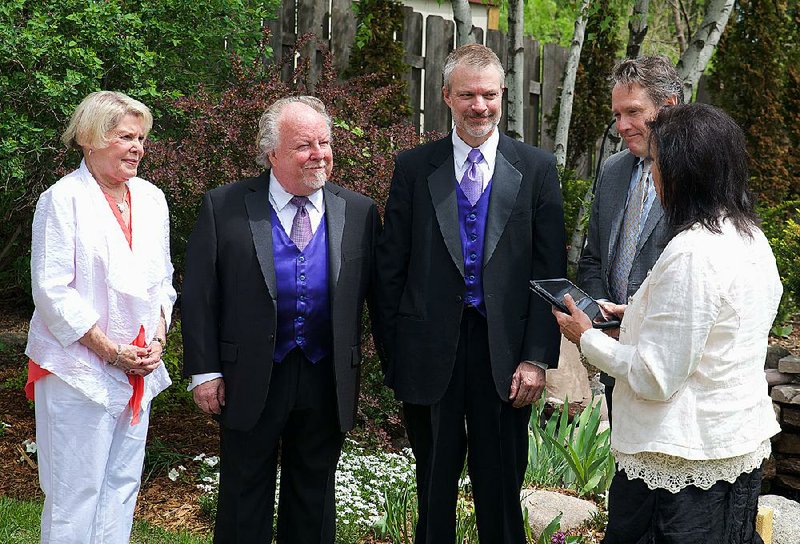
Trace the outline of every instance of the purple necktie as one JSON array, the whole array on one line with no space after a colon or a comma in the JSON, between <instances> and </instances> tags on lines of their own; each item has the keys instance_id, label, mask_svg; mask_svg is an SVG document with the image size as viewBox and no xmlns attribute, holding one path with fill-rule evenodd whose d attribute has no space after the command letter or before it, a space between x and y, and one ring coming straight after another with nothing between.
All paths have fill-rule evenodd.
<instances>
[{"instance_id":1,"label":"purple necktie","mask_svg":"<svg viewBox=\"0 0 800 544\"><path fill-rule=\"evenodd\" d=\"M481 196L483 189L483 178L481 170L476 166L483 160L483 156L481 152L478 148L473 148L469 153L467 159L469 165L464 174L460 183L461 188L471 205L474 206Z\"/></svg>"},{"instance_id":2,"label":"purple necktie","mask_svg":"<svg viewBox=\"0 0 800 544\"><path fill-rule=\"evenodd\" d=\"M309 215L305 207L309 202L308 198L304 196L293 196L290 201L297 209L291 228L290 237L293 242L301 252L303 251L310 241L312 237L311 223Z\"/></svg>"}]
</instances>

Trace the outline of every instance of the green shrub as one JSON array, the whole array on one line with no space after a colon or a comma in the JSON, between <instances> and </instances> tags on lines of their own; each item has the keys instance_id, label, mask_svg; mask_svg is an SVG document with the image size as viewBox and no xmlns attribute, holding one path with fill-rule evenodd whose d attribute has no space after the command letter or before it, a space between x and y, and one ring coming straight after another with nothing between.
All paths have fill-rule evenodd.
<instances>
[{"instance_id":1,"label":"green shrub","mask_svg":"<svg viewBox=\"0 0 800 544\"><path fill-rule=\"evenodd\" d=\"M787 201L772 207L764 207L758 210L762 220L761 227L765 234L774 253L784 289L780 307L775 321L776 327L773 332L779 333L782 325L797 313L800 299L800 201Z\"/></svg>"},{"instance_id":2,"label":"green shrub","mask_svg":"<svg viewBox=\"0 0 800 544\"><path fill-rule=\"evenodd\" d=\"M539 424L545 403L542 397L537 403L532 413L529 428L529 462L525 480L526 484L534 484L550 487L564 487L573 489L583 496L598 496L606 492L614 475L615 467L610 445L610 428L598 433L600 418L600 403L596 402L584 410L569 423L567 404L555 410L543 427Z\"/></svg>"}]
</instances>

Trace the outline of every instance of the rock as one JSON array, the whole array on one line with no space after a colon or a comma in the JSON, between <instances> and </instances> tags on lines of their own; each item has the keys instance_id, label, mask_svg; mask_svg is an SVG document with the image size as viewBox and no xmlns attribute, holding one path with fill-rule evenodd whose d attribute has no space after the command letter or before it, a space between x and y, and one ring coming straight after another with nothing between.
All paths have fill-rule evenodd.
<instances>
[{"instance_id":1,"label":"rock","mask_svg":"<svg viewBox=\"0 0 800 544\"><path fill-rule=\"evenodd\" d=\"M777 369L779 360L784 357L790 355L790 352L785 348L779 345L770 345L768 347L765 362L765 369Z\"/></svg>"},{"instance_id":2,"label":"rock","mask_svg":"<svg viewBox=\"0 0 800 544\"><path fill-rule=\"evenodd\" d=\"M780 421L782 426L788 426L798 428L800 428L800 407L786 406L781 409L782 416Z\"/></svg>"},{"instance_id":3,"label":"rock","mask_svg":"<svg viewBox=\"0 0 800 544\"><path fill-rule=\"evenodd\" d=\"M772 544L796 544L800 543L800 503L777 495L764 495L759 498L759 507L768 507L774 509L773 526L773 535Z\"/></svg>"},{"instance_id":4,"label":"rock","mask_svg":"<svg viewBox=\"0 0 800 544\"><path fill-rule=\"evenodd\" d=\"M800 358L791 355L781 358L778 363L778 368L779 372L793 374L800 374Z\"/></svg>"},{"instance_id":5,"label":"rock","mask_svg":"<svg viewBox=\"0 0 800 544\"><path fill-rule=\"evenodd\" d=\"M591 398L591 392L589 386L588 372L580 360L580 354L575 345L562 336L559 362L557 368L546 371L546 396L558 399L563 402L567 397L571 403L581 403L585 406Z\"/></svg>"},{"instance_id":6,"label":"rock","mask_svg":"<svg viewBox=\"0 0 800 544\"><path fill-rule=\"evenodd\" d=\"M788 457L790 458L781 459L777 461L776 465L776 469L778 473L785 474L789 474L800 475L800 458L796 457ZM766 473L766 467L765 470Z\"/></svg>"},{"instance_id":7,"label":"rock","mask_svg":"<svg viewBox=\"0 0 800 544\"><path fill-rule=\"evenodd\" d=\"M786 404L795 404L800 405L800 384L788 384L784 385L780 385L774 386L770 392L770 395L773 400Z\"/></svg>"},{"instance_id":8,"label":"rock","mask_svg":"<svg viewBox=\"0 0 800 544\"><path fill-rule=\"evenodd\" d=\"M795 492L800 491L800 477L784 474L778 474L775 476L774 482L781 486L792 490Z\"/></svg>"},{"instance_id":9,"label":"rock","mask_svg":"<svg viewBox=\"0 0 800 544\"><path fill-rule=\"evenodd\" d=\"M779 423L781 422L781 418L782 410L781 405L775 402L772 403L774 414L775 412L776 419Z\"/></svg>"},{"instance_id":10,"label":"rock","mask_svg":"<svg viewBox=\"0 0 800 544\"><path fill-rule=\"evenodd\" d=\"M770 387L778 385L787 384L791 383L794 377L794 376L790 374L784 373L776 369L766 369L765 372L767 382Z\"/></svg>"},{"instance_id":11,"label":"rock","mask_svg":"<svg viewBox=\"0 0 800 544\"><path fill-rule=\"evenodd\" d=\"M800 435L788 433L784 431L775 436L773 440L773 450L776 452L786 454L800 454Z\"/></svg>"},{"instance_id":12,"label":"rock","mask_svg":"<svg viewBox=\"0 0 800 544\"><path fill-rule=\"evenodd\" d=\"M523 490L521 494L522 507L528 511L528 519L534 538L538 538L550 522L558 515L562 514L560 525L562 531L567 531L578 527L593 517L598 511L597 506L592 502L552 491L538 490Z\"/></svg>"},{"instance_id":13,"label":"rock","mask_svg":"<svg viewBox=\"0 0 800 544\"><path fill-rule=\"evenodd\" d=\"M764 480L769 480L773 479L776 475L776 461L774 457L770 456L764 463L762 467L763 469L763 476L762 476Z\"/></svg>"}]
</instances>

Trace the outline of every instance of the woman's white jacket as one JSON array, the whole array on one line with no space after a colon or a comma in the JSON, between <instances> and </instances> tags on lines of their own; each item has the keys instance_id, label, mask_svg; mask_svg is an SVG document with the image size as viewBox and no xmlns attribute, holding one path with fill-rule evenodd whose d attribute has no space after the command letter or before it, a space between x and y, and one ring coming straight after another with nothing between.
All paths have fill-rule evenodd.
<instances>
[{"instance_id":1,"label":"woman's white jacket","mask_svg":"<svg viewBox=\"0 0 800 544\"><path fill-rule=\"evenodd\" d=\"M32 289L35 309L30 325L26 354L35 362L81 392L89 399L102 405L113 416L118 417L128 404L132 391L127 375L121 370L108 364L78 341L95 323L114 343L129 344L136 338L142 325L148 344L155 335L161 313L166 317L168 326L176 294L172 284L173 268L170 259L168 210L163 193L147 181L134 177L127 181L131 200L132 249L128 243L98 184L82 161L80 168L61 179L40 196L33 219L31 261ZM171 384L168 374L163 364L146 377L142 406L147 407L154 396Z\"/></svg>"},{"instance_id":2,"label":"woman's white jacket","mask_svg":"<svg viewBox=\"0 0 800 544\"><path fill-rule=\"evenodd\" d=\"M754 452L762 442L780 431L768 393L764 367L768 336L783 290L771 249L761 230L752 229L753 238L741 235L725 220L720 235L696 226L673 237L624 312L619 343L595 329L583 334L580 345L589 362L616 378L611 446L621 453L658 452L691 460L728 458Z\"/></svg>"}]
</instances>

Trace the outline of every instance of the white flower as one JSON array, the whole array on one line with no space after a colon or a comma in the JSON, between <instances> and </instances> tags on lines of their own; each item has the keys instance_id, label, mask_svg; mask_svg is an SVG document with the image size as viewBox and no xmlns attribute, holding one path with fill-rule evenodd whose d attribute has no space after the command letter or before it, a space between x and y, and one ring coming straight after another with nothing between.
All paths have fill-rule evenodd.
<instances>
[{"instance_id":1,"label":"white flower","mask_svg":"<svg viewBox=\"0 0 800 544\"><path fill-rule=\"evenodd\" d=\"M28 439L23 442L23 444L25 447L25 451L28 453L33 453L33 454L37 453L37 446L36 442L30 439Z\"/></svg>"},{"instance_id":2,"label":"white flower","mask_svg":"<svg viewBox=\"0 0 800 544\"><path fill-rule=\"evenodd\" d=\"M217 456L211 456L204 459L203 463L209 467L213 467L216 466L219 462L219 457Z\"/></svg>"},{"instance_id":3,"label":"white flower","mask_svg":"<svg viewBox=\"0 0 800 544\"><path fill-rule=\"evenodd\" d=\"M175 482L178 478L179 476L179 472L175 468L171 468L168 473L168 477L171 481Z\"/></svg>"}]
</instances>

